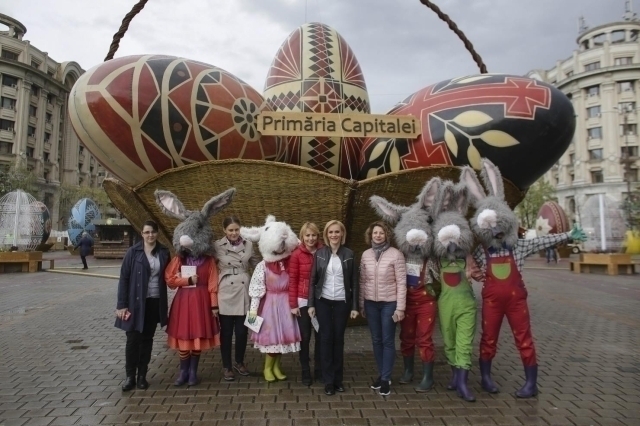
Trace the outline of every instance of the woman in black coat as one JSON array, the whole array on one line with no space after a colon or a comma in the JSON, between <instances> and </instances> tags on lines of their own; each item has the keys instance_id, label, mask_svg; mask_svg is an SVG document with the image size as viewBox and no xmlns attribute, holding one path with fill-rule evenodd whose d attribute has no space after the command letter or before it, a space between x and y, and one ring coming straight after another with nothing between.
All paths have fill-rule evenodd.
<instances>
[{"instance_id":1,"label":"woman in black coat","mask_svg":"<svg viewBox=\"0 0 640 426\"><path fill-rule=\"evenodd\" d=\"M83 265L83 269L88 269L86 258L90 253L93 246L93 240L87 232L83 232L81 238L78 243L73 249L80 248L80 255Z\"/></svg>"},{"instance_id":2,"label":"woman in black coat","mask_svg":"<svg viewBox=\"0 0 640 426\"><path fill-rule=\"evenodd\" d=\"M170 254L168 249L157 242L158 225L153 221L146 221L143 226L142 233L143 240L129 248L122 263L120 278L118 285L118 295L115 326L125 331L127 337L125 355L125 363L126 379L122 387L122 391L128 391L137 386L138 389L146 389L149 385L146 378L152 351L153 339L158 322L162 326L167 325L168 301L164 271L170 260Z\"/></svg>"}]
</instances>

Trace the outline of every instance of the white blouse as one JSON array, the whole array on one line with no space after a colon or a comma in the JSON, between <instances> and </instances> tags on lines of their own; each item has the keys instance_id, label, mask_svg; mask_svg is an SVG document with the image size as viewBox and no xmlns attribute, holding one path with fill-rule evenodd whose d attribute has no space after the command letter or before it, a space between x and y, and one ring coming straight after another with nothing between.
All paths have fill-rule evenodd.
<instances>
[{"instance_id":1,"label":"white blouse","mask_svg":"<svg viewBox=\"0 0 640 426\"><path fill-rule=\"evenodd\" d=\"M346 300L345 293L344 279L342 265L337 254L332 254L328 264L322 289L321 297L329 300L340 301Z\"/></svg>"}]
</instances>

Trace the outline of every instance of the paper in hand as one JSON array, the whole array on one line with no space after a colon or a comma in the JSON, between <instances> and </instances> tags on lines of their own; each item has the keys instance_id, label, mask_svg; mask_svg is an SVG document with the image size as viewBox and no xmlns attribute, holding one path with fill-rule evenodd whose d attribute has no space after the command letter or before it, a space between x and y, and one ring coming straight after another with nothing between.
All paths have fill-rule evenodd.
<instances>
[{"instance_id":1,"label":"paper in hand","mask_svg":"<svg viewBox=\"0 0 640 426\"><path fill-rule=\"evenodd\" d=\"M319 332L319 323L317 317L313 316L315 317L311 318L311 323L316 332Z\"/></svg>"},{"instance_id":2,"label":"paper in hand","mask_svg":"<svg viewBox=\"0 0 640 426\"><path fill-rule=\"evenodd\" d=\"M251 330L257 333L259 332L261 327L264 320L263 317L257 316L256 316L254 321L251 325L248 320L249 316L249 313L245 318L244 325Z\"/></svg>"},{"instance_id":3,"label":"paper in hand","mask_svg":"<svg viewBox=\"0 0 640 426\"><path fill-rule=\"evenodd\" d=\"M187 278L196 275L196 266L182 265L181 268L181 275L183 278ZM196 286L195 284L193 285L184 286L183 288L195 288Z\"/></svg>"}]
</instances>

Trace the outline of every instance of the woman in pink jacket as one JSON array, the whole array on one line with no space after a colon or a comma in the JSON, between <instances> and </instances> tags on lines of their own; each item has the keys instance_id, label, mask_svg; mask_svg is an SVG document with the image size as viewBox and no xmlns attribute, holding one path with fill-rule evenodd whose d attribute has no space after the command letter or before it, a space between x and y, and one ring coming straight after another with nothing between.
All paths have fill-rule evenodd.
<instances>
[{"instance_id":1,"label":"woman in pink jacket","mask_svg":"<svg viewBox=\"0 0 640 426\"><path fill-rule=\"evenodd\" d=\"M403 321L406 301L406 277L405 258L400 251L390 246L391 231L387 224L381 221L376 221L369 226L365 234L365 241L372 246L362 254L360 266L360 303L362 316L367 318L371 334L374 355L378 369L379 376L370 388L379 390L380 395L390 395L391 374L395 359L395 338L396 322Z\"/></svg>"}]
</instances>

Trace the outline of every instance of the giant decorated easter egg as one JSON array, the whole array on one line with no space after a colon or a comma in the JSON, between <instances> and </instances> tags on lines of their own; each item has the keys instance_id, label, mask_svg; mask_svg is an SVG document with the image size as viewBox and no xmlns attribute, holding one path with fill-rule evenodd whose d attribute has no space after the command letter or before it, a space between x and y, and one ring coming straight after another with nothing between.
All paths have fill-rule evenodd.
<instances>
[{"instance_id":1,"label":"giant decorated easter egg","mask_svg":"<svg viewBox=\"0 0 640 426\"><path fill-rule=\"evenodd\" d=\"M69 112L73 127L80 139L101 164L125 182L135 185L165 170L202 161L238 158L264 160L276 160L284 148L280 137L262 136L257 132L255 118L262 108L269 110L260 94L244 82L225 70L200 62L170 56L149 55L120 57L98 65L81 76L72 89L69 101Z\"/></svg>"},{"instance_id":2,"label":"giant decorated easter egg","mask_svg":"<svg viewBox=\"0 0 640 426\"><path fill-rule=\"evenodd\" d=\"M569 232L570 228L569 221L563 208L557 203L553 201L547 201L540 207L536 221L536 234L539 236Z\"/></svg>"},{"instance_id":3,"label":"giant decorated easter egg","mask_svg":"<svg viewBox=\"0 0 640 426\"><path fill-rule=\"evenodd\" d=\"M444 81L420 90L396 105L388 114L395 115L413 115L421 120L423 134L416 139L369 138L365 140L359 161L361 179L394 171L434 165L470 165L480 170L481 158L487 158L499 167L504 177L523 190L527 188L548 170L563 154L571 142L575 128L574 110L571 101L558 89L548 84L528 78L509 75L483 74Z\"/></svg>"},{"instance_id":4,"label":"giant decorated easter egg","mask_svg":"<svg viewBox=\"0 0 640 426\"><path fill-rule=\"evenodd\" d=\"M370 105L364 78L359 63L352 50L343 38L331 27L318 23L309 23L298 28L289 35L277 52L269 69L265 85L264 94L267 104L276 111L322 113L370 113ZM286 162L333 174L349 179L356 179L358 175L358 160L363 138L317 137L305 137L293 136L287 138Z\"/></svg>"}]
</instances>

